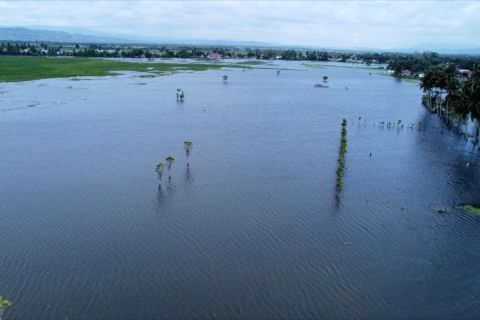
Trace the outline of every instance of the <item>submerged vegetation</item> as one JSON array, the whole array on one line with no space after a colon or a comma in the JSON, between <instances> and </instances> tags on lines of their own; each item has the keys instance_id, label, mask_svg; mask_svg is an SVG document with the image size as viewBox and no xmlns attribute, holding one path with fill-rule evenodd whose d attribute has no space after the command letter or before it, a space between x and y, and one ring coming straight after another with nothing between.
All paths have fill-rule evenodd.
<instances>
[{"instance_id":1,"label":"submerged vegetation","mask_svg":"<svg viewBox=\"0 0 480 320\"><path fill-rule=\"evenodd\" d=\"M169 182L171 179L171 168L172 168L174 161L175 163L175 158L173 156L169 156L165 159L167 163L168 174L169 176Z\"/></svg>"},{"instance_id":2,"label":"submerged vegetation","mask_svg":"<svg viewBox=\"0 0 480 320\"><path fill-rule=\"evenodd\" d=\"M12 302L6 299L1 296L0 297L0 320L2 320L3 314L6 308L10 307L12 304Z\"/></svg>"},{"instance_id":3,"label":"submerged vegetation","mask_svg":"<svg viewBox=\"0 0 480 320\"><path fill-rule=\"evenodd\" d=\"M190 164L190 156L193 148L193 144L192 141L188 140L186 141L184 141L184 148L186 153L187 165L188 167Z\"/></svg>"},{"instance_id":4,"label":"submerged vegetation","mask_svg":"<svg viewBox=\"0 0 480 320\"><path fill-rule=\"evenodd\" d=\"M343 119L341 124L342 128L341 133L341 140L337 164L336 177L336 189L338 192L342 191L343 187L343 179L345 163L345 155L347 148L347 130L346 128L347 124L347 120Z\"/></svg>"},{"instance_id":5,"label":"submerged vegetation","mask_svg":"<svg viewBox=\"0 0 480 320\"><path fill-rule=\"evenodd\" d=\"M476 215L480 215L480 207L478 207L470 205L463 205L462 208L466 211L467 211Z\"/></svg>"}]
</instances>

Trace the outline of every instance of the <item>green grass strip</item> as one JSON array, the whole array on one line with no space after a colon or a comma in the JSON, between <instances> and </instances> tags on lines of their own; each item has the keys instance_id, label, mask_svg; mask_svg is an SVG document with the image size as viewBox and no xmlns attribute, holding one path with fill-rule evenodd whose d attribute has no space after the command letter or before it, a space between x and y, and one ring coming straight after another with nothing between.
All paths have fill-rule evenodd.
<instances>
[{"instance_id":1,"label":"green grass strip","mask_svg":"<svg viewBox=\"0 0 480 320\"><path fill-rule=\"evenodd\" d=\"M245 69L250 68L250 66L233 63L227 64L217 63L143 63L131 62L93 58L73 57L43 57L21 56L0 56L0 81L22 81L52 78L59 78L83 76L100 76L115 75L111 72L120 71L129 71L146 72L159 75L167 73L182 71L194 71L217 70L223 68L241 68Z\"/></svg>"}]
</instances>

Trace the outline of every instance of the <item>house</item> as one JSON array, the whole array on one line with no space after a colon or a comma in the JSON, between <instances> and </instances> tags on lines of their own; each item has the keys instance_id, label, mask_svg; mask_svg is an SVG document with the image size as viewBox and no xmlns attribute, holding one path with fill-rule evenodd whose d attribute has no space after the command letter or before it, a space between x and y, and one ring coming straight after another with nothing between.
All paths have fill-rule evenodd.
<instances>
[{"instance_id":1,"label":"house","mask_svg":"<svg viewBox=\"0 0 480 320\"><path fill-rule=\"evenodd\" d=\"M405 69L401 70L401 75L407 77L413 76L412 75L412 71L409 69Z\"/></svg>"},{"instance_id":2,"label":"house","mask_svg":"<svg viewBox=\"0 0 480 320\"><path fill-rule=\"evenodd\" d=\"M472 71L468 69L458 69L458 72L461 76L470 78L473 74L473 71Z\"/></svg>"},{"instance_id":3,"label":"house","mask_svg":"<svg viewBox=\"0 0 480 320\"><path fill-rule=\"evenodd\" d=\"M218 60L222 59L222 55L220 53L214 52L210 54L209 58L214 60Z\"/></svg>"}]
</instances>

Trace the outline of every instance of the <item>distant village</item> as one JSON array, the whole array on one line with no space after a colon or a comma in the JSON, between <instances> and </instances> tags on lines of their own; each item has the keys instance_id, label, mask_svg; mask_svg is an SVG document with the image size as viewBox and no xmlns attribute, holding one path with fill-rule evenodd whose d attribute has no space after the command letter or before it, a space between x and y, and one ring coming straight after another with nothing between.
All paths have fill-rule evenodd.
<instances>
[{"instance_id":1,"label":"distant village","mask_svg":"<svg viewBox=\"0 0 480 320\"><path fill-rule=\"evenodd\" d=\"M471 77L476 65L480 65L480 57L455 55L440 55L434 52L417 53L369 52L329 50L296 49L286 48L261 48L226 46L227 47L205 46L155 45L75 43L35 42L22 42L0 41L0 55L50 56L65 57L73 56L78 57L123 58L131 58L154 59L159 58L202 59L216 61L227 59L289 60L322 61L358 64L386 69L386 72L398 77L422 79L428 67L432 65L445 64L454 64L458 70L458 74L463 77Z\"/></svg>"}]
</instances>

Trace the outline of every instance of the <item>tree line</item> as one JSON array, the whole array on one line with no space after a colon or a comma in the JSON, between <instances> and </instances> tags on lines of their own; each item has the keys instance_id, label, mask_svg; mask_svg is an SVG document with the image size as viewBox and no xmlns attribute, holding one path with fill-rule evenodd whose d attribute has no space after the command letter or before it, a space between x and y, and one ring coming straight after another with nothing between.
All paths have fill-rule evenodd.
<instances>
[{"instance_id":1,"label":"tree line","mask_svg":"<svg viewBox=\"0 0 480 320\"><path fill-rule=\"evenodd\" d=\"M166 45L159 46L151 45L140 46L136 45L90 44L63 44L32 42L0 42L0 55L65 55L89 57L117 57L134 58L138 57L153 58L203 58L215 53L224 58L236 58L296 60L325 61L333 60L342 62L353 61L368 64L374 63L387 64L390 69L398 73L405 69L409 69L415 72L425 71L429 66L447 63L453 63L459 68L471 69L474 64L480 64L480 58L476 57L456 55L441 55L435 52L417 53L371 52L350 52L344 51L276 48L223 47L182 46Z\"/></svg>"},{"instance_id":2,"label":"tree line","mask_svg":"<svg viewBox=\"0 0 480 320\"><path fill-rule=\"evenodd\" d=\"M452 64L461 69L473 69L475 65L480 65L480 56L452 55L441 55L435 52L413 53L377 52L352 52L329 50L320 50L273 48L230 47L201 46L147 45L143 47L132 45L96 44L61 44L32 42L34 43L16 42L0 42L0 55L42 55L55 56L59 55L89 57L155 58L206 58L216 53L220 58L243 58L267 60L273 59L290 60L325 61L356 62L367 64L384 64L397 75L401 74L403 69L408 69L415 73L424 72L431 66L447 64Z\"/></svg>"},{"instance_id":3,"label":"tree line","mask_svg":"<svg viewBox=\"0 0 480 320\"><path fill-rule=\"evenodd\" d=\"M420 72L424 72L432 66L436 66L448 64L455 66L456 68L473 70L475 65L480 65L480 56L451 55L441 55L435 52L423 52L425 53L411 54L398 54L392 57L388 64L388 69L393 70L396 74L400 74L404 69L408 69L415 73Z\"/></svg>"}]
</instances>

